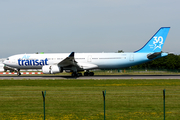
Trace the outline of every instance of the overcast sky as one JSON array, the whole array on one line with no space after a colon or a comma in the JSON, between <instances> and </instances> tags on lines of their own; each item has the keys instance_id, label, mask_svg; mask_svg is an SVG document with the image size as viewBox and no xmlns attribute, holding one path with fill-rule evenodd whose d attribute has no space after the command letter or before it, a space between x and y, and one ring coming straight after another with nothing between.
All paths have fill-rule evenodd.
<instances>
[{"instance_id":1,"label":"overcast sky","mask_svg":"<svg viewBox=\"0 0 180 120\"><path fill-rule=\"evenodd\" d=\"M0 0L0 58L2 58L21 53L33 53L37 52L54 53L62 53L79 52L83 53L92 52L117 52L118 50L122 50L126 52L132 52L141 48L155 33L160 27L171 27L171 28L163 48L163 52L173 52L176 54L180 54L180 42L179 38L180 34L180 0Z\"/></svg>"}]
</instances>

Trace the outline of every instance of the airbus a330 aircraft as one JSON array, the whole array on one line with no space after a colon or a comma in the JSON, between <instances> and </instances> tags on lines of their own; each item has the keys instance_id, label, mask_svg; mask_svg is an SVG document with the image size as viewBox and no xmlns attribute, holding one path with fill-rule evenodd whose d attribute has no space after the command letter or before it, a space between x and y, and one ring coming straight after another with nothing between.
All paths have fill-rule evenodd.
<instances>
[{"instance_id":1,"label":"airbus a330 aircraft","mask_svg":"<svg viewBox=\"0 0 180 120\"><path fill-rule=\"evenodd\" d=\"M82 71L85 71L83 76L93 76L94 74L93 72L89 72L90 70L95 69L116 69L128 67L132 66L151 61L155 59L163 57L169 55L166 53L162 53L161 49L162 49L168 33L170 29L170 27L163 27L158 30L146 44L140 49L134 52L130 53L77 53L73 52L71 53L67 53L35 54L21 54L10 56L6 61L5 59L4 63L7 67L14 68L17 72L17 74L21 76L20 69L42 69L43 74L49 74L60 73L64 70L67 72L71 72L73 77L74 76L82 76Z\"/></svg>"}]
</instances>

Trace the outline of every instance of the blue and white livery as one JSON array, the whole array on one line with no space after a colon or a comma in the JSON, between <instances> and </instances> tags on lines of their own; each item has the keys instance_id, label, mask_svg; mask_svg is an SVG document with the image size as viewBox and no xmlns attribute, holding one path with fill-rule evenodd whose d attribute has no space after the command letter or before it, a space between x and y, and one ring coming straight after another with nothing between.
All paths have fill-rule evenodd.
<instances>
[{"instance_id":1,"label":"blue and white livery","mask_svg":"<svg viewBox=\"0 0 180 120\"><path fill-rule=\"evenodd\" d=\"M161 50L163 46L169 31L170 27L163 27L161 28L160 28L150 40L139 50L135 52L141 53L148 52L152 51L150 52L161 52Z\"/></svg>"},{"instance_id":2,"label":"blue and white livery","mask_svg":"<svg viewBox=\"0 0 180 120\"><path fill-rule=\"evenodd\" d=\"M49 74L60 73L64 71L68 72L72 72L72 76L80 76L83 74L79 72L85 71L84 74L86 76L90 75L91 76L95 74L93 72L89 72L89 70L96 69L115 69L128 67L140 64L151 61L155 59L163 57L169 55L166 53L162 53L162 48L165 42L167 36L170 29L170 27L163 27L158 30L146 44L140 49L134 52L130 53L74 53L76 52L68 53L62 53L40 54L21 54L10 56L6 61L5 59L4 64L8 67L12 69L12 68L18 72L18 75L21 75L20 70L21 69L42 69L43 74Z\"/></svg>"}]
</instances>

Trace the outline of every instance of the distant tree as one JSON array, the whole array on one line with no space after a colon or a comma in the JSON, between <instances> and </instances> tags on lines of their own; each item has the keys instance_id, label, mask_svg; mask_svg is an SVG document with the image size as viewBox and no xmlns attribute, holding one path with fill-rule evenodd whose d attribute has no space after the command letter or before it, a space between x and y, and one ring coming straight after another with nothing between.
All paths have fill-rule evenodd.
<instances>
[{"instance_id":1,"label":"distant tree","mask_svg":"<svg viewBox=\"0 0 180 120\"><path fill-rule=\"evenodd\" d=\"M124 53L124 51L122 50L118 50L118 53Z\"/></svg>"},{"instance_id":2,"label":"distant tree","mask_svg":"<svg viewBox=\"0 0 180 120\"><path fill-rule=\"evenodd\" d=\"M153 60L153 61L138 65L134 66L132 66L132 69L146 69L144 68L151 69L173 69L180 70L180 55L169 54L168 56Z\"/></svg>"}]
</instances>

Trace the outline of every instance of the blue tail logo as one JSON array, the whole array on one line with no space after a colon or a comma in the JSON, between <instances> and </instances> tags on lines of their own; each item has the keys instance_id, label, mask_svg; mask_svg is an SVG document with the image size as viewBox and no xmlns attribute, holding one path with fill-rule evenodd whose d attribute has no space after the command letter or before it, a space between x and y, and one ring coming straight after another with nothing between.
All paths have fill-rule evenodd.
<instances>
[{"instance_id":1,"label":"blue tail logo","mask_svg":"<svg viewBox=\"0 0 180 120\"><path fill-rule=\"evenodd\" d=\"M154 38L153 45L150 45L150 48L154 48L153 51L157 49L157 48L162 49L161 45L162 47L163 45L163 37L162 36L156 37L156 36L152 38Z\"/></svg>"},{"instance_id":2,"label":"blue tail logo","mask_svg":"<svg viewBox=\"0 0 180 120\"><path fill-rule=\"evenodd\" d=\"M170 29L170 27L163 27L159 29L155 34L142 48L137 51L134 52L136 53L140 53L155 52L161 52L163 46L167 36Z\"/></svg>"}]
</instances>

